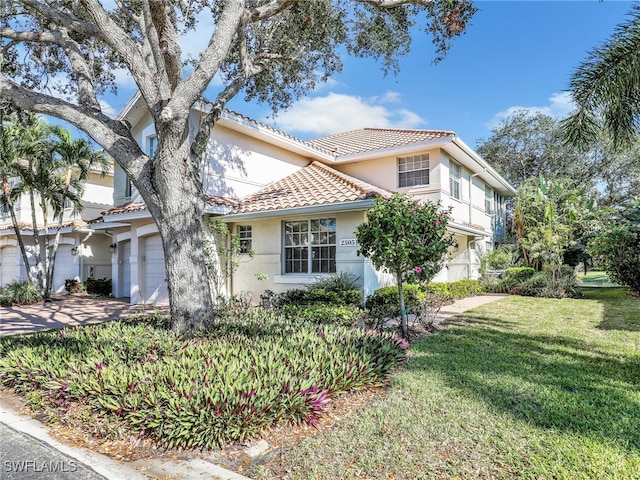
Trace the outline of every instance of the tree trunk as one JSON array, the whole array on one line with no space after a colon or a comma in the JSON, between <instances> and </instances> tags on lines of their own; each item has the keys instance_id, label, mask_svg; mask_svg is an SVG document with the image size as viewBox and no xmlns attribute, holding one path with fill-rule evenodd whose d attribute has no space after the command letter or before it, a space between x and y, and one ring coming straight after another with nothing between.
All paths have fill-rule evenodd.
<instances>
[{"instance_id":1,"label":"tree trunk","mask_svg":"<svg viewBox=\"0 0 640 480\"><path fill-rule=\"evenodd\" d=\"M32 218L34 253L36 260L36 284L41 294L44 294L45 288L45 284L44 280L45 272L43 267L41 254L42 250L40 244L35 203L35 193L32 188L29 191L30 203Z\"/></svg>"},{"instance_id":2,"label":"tree trunk","mask_svg":"<svg viewBox=\"0 0 640 480\"><path fill-rule=\"evenodd\" d=\"M180 125L173 124L165 126L167 130L159 132L159 147L153 163L150 185L143 181L138 187L156 221L162 240L164 250L166 274L170 302L171 326L174 331L183 332L200 330L213 324L213 307L203 242L205 231L203 218L205 202L200 177L198 156L191 156L188 131L185 123ZM180 168L174 168L178 157ZM176 133L177 128L183 129Z\"/></svg>"},{"instance_id":3,"label":"tree trunk","mask_svg":"<svg viewBox=\"0 0 640 480\"><path fill-rule=\"evenodd\" d=\"M405 307L405 303L403 287L402 271L396 272L396 276L398 288L399 299L401 314L401 320L402 334L405 339L409 339L407 311Z\"/></svg>"},{"instance_id":4,"label":"tree trunk","mask_svg":"<svg viewBox=\"0 0 640 480\"><path fill-rule=\"evenodd\" d=\"M33 276L31 271L30 264L23 238L17 219L13 202L10 195L11 192L7 177L2 177L3 189L10 214L11 221L15 231L18 244L25 266L28 281L33 284L34 282Z\"/></svg>"}]
</instances>

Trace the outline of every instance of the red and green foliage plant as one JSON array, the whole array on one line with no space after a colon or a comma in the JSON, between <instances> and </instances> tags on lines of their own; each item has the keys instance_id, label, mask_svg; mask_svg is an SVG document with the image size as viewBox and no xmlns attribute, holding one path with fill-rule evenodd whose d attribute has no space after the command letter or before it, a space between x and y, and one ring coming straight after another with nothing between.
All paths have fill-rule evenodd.
<instances>
[{"instance_id":1,"label":"red and green foliage plant","mask_svg":"<svg viewBox=\"0 0 640 480\"><path fill-rule=\"evenodd\" d=\"M328 400L351 390L380 385L405 357L406 343L397 336L332 325L323 325L299 319L288 319L269 309L249 309L241 315L221 315L216 327L200 337L187 339L166 329L167 318L122 320L19 337L0 338L0 383L24 393L34 392L48 404L63 409L75 401L87 407L88 413L104 422L121 423L127 432L154 439L161 446L210 449L233 441L244 441L258 436L265 428L280 423L306 423L314 425L322 414Z\"/></svg>"},{"instance_id":2,"label":"red and green foliage plant","mask_svg":"<svg viewBox=\"0 0 640 480\"><path fill-rule=\"evenodd\" d=\"M453 236L447 233L446 227L449 220L451 209L443 210L440 204L428 201L422 202L397 193L388 198L379 197L375 199L374 207L368 211L366 222L358 226L355 233L360 245L358 254L369 258L377 269L385 268L395 275L398 288L399 303L402 314L402 329L405 339L408 335L408 326L404 300L403 283L429 282L443 267L448 247L453 244Z\"/></svg>"}]
</instances>

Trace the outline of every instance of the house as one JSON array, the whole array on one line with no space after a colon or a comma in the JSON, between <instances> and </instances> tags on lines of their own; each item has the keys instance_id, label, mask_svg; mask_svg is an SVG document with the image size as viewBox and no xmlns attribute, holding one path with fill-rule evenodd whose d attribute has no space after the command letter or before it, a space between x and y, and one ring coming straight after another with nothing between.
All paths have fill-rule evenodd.
<instances>
[{"instance_id":1,"label":"house","mask_svg":"<svg viewBox=\"0 0 640 480\"><path fill-rule=\"evenodd\" d=\"M50 243L52 245L59 225L61 235L56 257L52 292L63 292L66 278L84 281L88 278L102 278L111 276L111 261L109 250L111 239L104 232L91 228L92 223L98 222L102 211L112 205L113 197L113 169L105 173L100 169L92 169L89 174L82 196L83 210L79 213L74 212L70 203L65 207L61 225L50 214L47 220ZM34 226L29 196L25 194L21 196L15 205L16 216L29 258L30 267L25 264L19 246L8 208L0 209L0 287L14 280L27 279L27 269L34 267L34 227L40 237L40 249L44 251L44 219L42 211L36 206L36 225ZM13 178L10 183L12 187L19 179Z\"/></svg>"},{"instance_id":2,"label":"house","mask_svg":"<svg viewBox=\"0 0 640 480\"><path fill-rule=\"evenodd\" d=\"M226 285L229 295L247 291L255 302L265 289L279 292L311 283L320 275L348 271L358 276L365 296L391 281L388 275L375 270L370 261L356 254L355 228L363 221L376 196L400 192L422 200L440 201L444 207L453 206L450 228L456 239L447 268L438 273L437 281L448 281L479 277L479 250L489 250L504 239L505 199L515 194L514 188L452 131L365 128L307 141L298 139L267 125L231 111L225 111L213 130L208 150L203 156L201 170L204 190L211 197L205 215L220 216L240 238L246 253ZM112 277L115 297L130 297L132 303L166 303L168 299L164 270L163 247L156 227L146 206L117 164L114 175L114 208L103 212L103 222L92 227L108 233L113 237ZM152 121L140 96L135 95L118 117L129 122L132 134L148 155L153 155L157 142ZM195 131L207 106L198 104L193 110L191 121Z\"/></svg>"}]
</instances>

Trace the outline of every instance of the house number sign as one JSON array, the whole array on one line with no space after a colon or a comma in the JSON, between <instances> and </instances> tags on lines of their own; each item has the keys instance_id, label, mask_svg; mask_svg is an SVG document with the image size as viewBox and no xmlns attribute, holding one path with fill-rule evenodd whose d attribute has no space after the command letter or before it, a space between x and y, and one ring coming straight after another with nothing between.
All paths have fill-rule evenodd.
<instances>
[{"instance_id":1,"label":"house number sign","mask_svg":"<svg viewBox=\"0 0 640 480\"><path fill-rule=\"evenodd\" d=\"M359 246L357 239L353 238L354 239L340 239L339 241L339 245L342 246Z\"/></svg>"}]
</instances>

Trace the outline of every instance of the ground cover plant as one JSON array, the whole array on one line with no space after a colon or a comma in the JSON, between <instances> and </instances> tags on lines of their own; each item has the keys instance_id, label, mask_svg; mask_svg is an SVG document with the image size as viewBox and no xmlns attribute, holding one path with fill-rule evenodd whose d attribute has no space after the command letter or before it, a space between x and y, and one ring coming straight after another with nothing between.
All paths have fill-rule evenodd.
<instances>
[{"instance_id":1,"label":"ground cover plant","mask_svg":"<svg viewBox=\"0 0 640 480\"><path fill-rule=\"evenodd\" d=\"M586 288L581 299L553 299L511 296L467 312L447 322L441 331L412 343L406 368L394 376L387 396L344 418L337 426L295 445L275 461L255 467L253 478L281 478L286 471L286 479L455 479L636 479L640 468L640 300L629 296L628 289Z\"/></svg>"},{"instance_id":2,"label":"ground cover plant","mask_svg":"<svg viewBox=\"0 0 640 480\"><path fill-rule=\"evenodd\" d=\"M201 337L186 339L166 328L167 318L125 320L0 339L0 382L28 397L35 408L50 406L63 410L73 405L82 404L86 422L120 423L130 433L152 439L162 446L210 448L234 441L242 441L255 437L267 427L279 423L316 423L328 400L347 391L381 384L405 356L406 343L393 335L283 318L273 310L251 309L240 315L221 315L217 325Z\"/></svg>"},{"instance_id":3,"label":"ground cover plant","mask_svg":"<svg viewBox=\"0 0 640 480\"><path fill-rule=\"evenodd\" d=\"M27 305L36 303L42 301L42 296L35 285L28 281L15 280L10 282L2 288L0 288L0 305L4 306L19 305Z\"/></svg>"}]
</instances>

